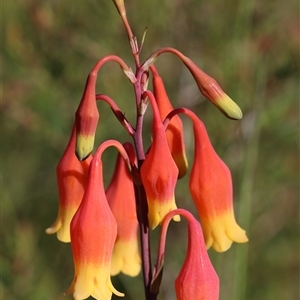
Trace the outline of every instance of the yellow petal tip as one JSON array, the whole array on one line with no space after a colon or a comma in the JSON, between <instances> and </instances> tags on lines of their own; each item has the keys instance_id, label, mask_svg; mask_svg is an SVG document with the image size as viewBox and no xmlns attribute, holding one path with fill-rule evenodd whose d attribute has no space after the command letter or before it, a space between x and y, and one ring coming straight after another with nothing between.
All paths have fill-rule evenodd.
<instances>
[{"instance_id":1,"label":"yellow petal tip","mask_svg":"<svg viewBox=\"0 0 300 300\"><path fill-rule=\"evenodd\" d=\"M80 134L79 133L76 137L76 147L75 151L77 158L81 161L82 161L88 158L91 153L93 149L94 144L94 140L95 136L93 135L87 136Z\"/></svg>"},{"instance_id":2,"label":"yellow petal tip","mask_svg":"<svg viewBox=\"0 0 300 300\"><path fill-rule=\"evenodd\" d=\"M243 115L243 114L240 108L228 95L224 94L223 96L216 101L216 106L222 111L224 115L231 119L235 120L239 120L242 119Z\"/></svg>"}]
</instances>

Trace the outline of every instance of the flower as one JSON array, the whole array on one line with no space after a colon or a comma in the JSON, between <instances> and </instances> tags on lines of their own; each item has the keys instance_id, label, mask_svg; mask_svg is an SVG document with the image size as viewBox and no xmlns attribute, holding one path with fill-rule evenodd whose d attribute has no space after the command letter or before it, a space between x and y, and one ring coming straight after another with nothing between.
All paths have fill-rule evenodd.
<instances>
[{"instance_id":1,"label":"flower","mask_svg":"<svg viewBox=\"0 0 300 300\"><path fill-rule=\"evenodd\" d=\"M248 241L245 231L236 223L233 210L232 179L229 169L216 153L212 146L204 125L193 112L185 109L185 113L192 119L193 123L194 136L195 140L194 160L190 176L189 187L200 217L205 239L207 248L213 247L215 251L222 252L228 250L233 242L244 243Z\"/></svg>"},{"instance_id":2,"label":"flower","mask_svg":"<svg viewBox=\"0 0 300 300\"><path fill-rule=\"evenodd\" d=\"M75 300L87 299L90 295L96 299L103 300L110 300L113 293L119 296L125 296L116 290L111 283L110 272L111 257L114 243L117 235L117 223L109 207L106 197L103 184L102 164L101 157L102 153L108 146L117 144L117 142L109 141L105 141L98 149L93 159L89 170L87 187L82 201L71 223L71 242L75 271L74 279L66 294L72 293Z\"/></svg>"},{"instance_id":3,"label":"flower","mask_svg":"<svg viewBox=\"0 0 300 300\"><path fill-rule=\"evenodd\" d=\"M159 55L165 52L170 52L176 55L185 65L188 68L195 80L201 93L210 101L226 116L231 119L237 120L242 118L242 112L238 105L227 95L224 92L215 79L214 79L201 70L192 60L184 55L179 51L173 48L167 47L165 48L161 48L154 52L144 63L142 67L145 71L153 64Z\"/></svg>"},{"instance_id":4,"label":"flower","mask_svg":"<svg viewBox=\"0 0 300 300\"><path fill-rule=\"evenodd\" d=\"M188 164L185 152L185 148L183 134L183 126L180 119L176 114L169 123L167 128L165 132L168 144L173 158L179 170L178 178L182 178L186 173L188 168ZM164 84L156 69L154 65L151 65L151 69L153 76L153 90L154 94L157 104L161 119L162 122L170 111L174 110L173 109L165 89Z\"/></svg>"},{"instance_id":5,"label":"flower","mask_svg":"<svg viewBox=\"0 0 300 300\"><path fill-rule=\"evenodd\" d=\"M153 140L148 154L140 169L142 181L146 192L148 207L148 217L150 228L154 229L163 219L168 212L176 208L174 193L178 175L178 169L173 159L168 146L165 133L164 127L160 119L154 96L150 91L146 92L149 97L153 109L152 136ZM177 215L174 220L179 221Z\"/></svg>"},{"instance_id":6,"label":"flower","mask_svg":"<svg viewBox=\"0 0 300 300\"><path fill-rule=\"evenodd\" d=\"M219 300L219 279L209 258L205 245L202 231L199 223L190 212L183 209L176 209L168 214L163 221L160 242L159 251L158 266L163 260L167 228L171 218L177 214L184 216L188 222L188 243L187 252L184 263L175 281L175 288L177 300Z\"/></svg>"},{"instance_id":7,"label":"flower","mask_svg":"<svg viewBox=\"0 0 300 300\"><path fill-rule=\"evenodd\" d=\"M179 274L175 281L175 287L177 300L219 300L219 279L210 261L208 254L206 250L202 231L199 222L190 214L188 226L188 245L186 258Z\"/></svg>"},{"instance_id":8,"label":"flower","mask_svg":"<svg viewBox=\"0 0 300 300\"><path fill-rule=\"evenodd\" d=\"M75 147L76 129L74 124L70 139L65 151L56 169L56 173L59 193L59 208L58 215L55 222L45 231L49 234L57 233L57 238L63 242L70 242L70 223L81 202L84 192L87 180L88 170L92 156L82 162L78 160L75 154Z\"/></svg>"},{"instance_id":9,"label":"flower","mask_svg":"<svg viewBox=\"0 0 300 300\"><path fill-rule=\"evenodd\" d=\"M77 132L76 139L76 154L79 160L84 160L89 156L93 149L96 129L99 118L99 115L96 103L96 86L97 72L91 72L88 77L83 95L79 106L77 110L75 115L76 119L76 128Z\"/></svg>"},{"instance_id":10,"label":"flower","mask_svg":"<svg viewBox=\"0 0 300 300\"><path fill-rule=\"evenodd\" d=\"M227 95L224 92L220 86L215 79L211 77L204 72L190 59L184 55L180 54L179 58L180 57L193 76L197 84L199 89L204 96L209 100L226 116L231 119L241 119L243 115L241 110L237 104Z\"/></svg>"},{"instance_id":11,"label":"flower","mask_svg":"<svg viewBox=\"0 0 300 300\"><path fill-rule=\"evenodd\" d=\"M116 220L118 228L116 241L114 245L111 262L111 275L113 276L122 272L125 274L133 277L139 275L141 268L141 261L138 244L138 225L136 211L134 186L131 175L125 161L119 153L117 160L114 173L111 181L106 191L106 196L112 212ZM134 157L130 160L135 161L135 155L133 147L131 143L124 143L124 147L130 157Z\"/></svg>"}]
</instances>

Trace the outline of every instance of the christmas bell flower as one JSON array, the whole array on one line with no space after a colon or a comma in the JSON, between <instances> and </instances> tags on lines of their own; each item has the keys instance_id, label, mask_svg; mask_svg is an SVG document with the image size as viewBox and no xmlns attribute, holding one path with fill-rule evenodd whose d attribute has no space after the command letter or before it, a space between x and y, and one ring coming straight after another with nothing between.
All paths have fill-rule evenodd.
<instances>
[{"instance_id":1,"label":"christmas bell flower","mask_svg":"<svg viewBox=\"0 0 300 300\"><path fill-rule=\"evenodd\" d=\"M57 233L57 238L63 242L70 242L70 223L81 202L84 192L87 180L88 170L92 157L90 157L83 162L79 161L75 154L76 129L74 124L70 139L63 155L56 169L56 173L59 193L59 209L57 218L53 224L46 230L46 233L51 234Z\"/></svg>"},{"instance_id":2,"label":"christmas bell flower","mask_svg":"<svg viewBox=\"0 0 300 300\"><path fill-rule=\"evenodd\" d=\"M75 271L74 279L70 287L66 292L66 294L72 293L75 300L85 299L91 296L99 300L110 300L113 294L121 297L125 295L116 290L112 285L110 276L111 262L111 257L117 233L117 224L109 206L106 197L103 182L103 176L101 156L104 150L110 146L115 146L121 152L123 157L128 160L126 152L120 143L116 141L109 140L100 145L90 165L86 190L81 203L71 223L71 242Z\"/></svg>"},{"instance_id":3,"label":"christmas bell flower","mask_svg":"<svg viewBox=\"0 0 300 300\"><path fill-rule=\"evenodd\" d=\"M169 149L165 133L164 127L160 119L159 113L155 99L153 95L150 91L145 91L144 95L149 97L153 111L152 134L152 143L149 152L144 161L141 167L141 178L146 192L148 207L148 217L150 228L154 229L163 219L168 212L176 209L174 192L178 176L178 169L173 159ZM175 222L180 220L178 216L174 216Z\"/></svg>"},{"instance_id":4,"label":"christmas bell flower","mask_svg":"<svg viewBox=\"0 0 300 300\"><path fill-rule=\"evenodd\" d=\"M169 123L167 128L165 132L168 144L173 158L179 170L178 178L182 178L186 173L188 169L188 164L186 156L185 149L183 133L183 126L180 119L176 114ZM152 76L153 82L153 91L157 104L161 119L162 122L171 110L173 110L173 106L171 104L164 86L163 80L159 75L154 65L151 65Z\"/></svg>"},{"instance_id":5,"label":"christmas bell flower","mask_svg":"<svg viewBox=\"0 0 300 300\"><path fill-rule=\"evenodd\" d=\"M182 60L189 70L194 78L197 84L199 89L204 96L209 100L226 116L231 119L237 120L241 119L243 115L241 110L237 104L225 93L215 79L210 76L201 70L192 60L187 57L182 55Z\"/></svg>"},{"instance_id":6,"label":"christmas bell flower","mask_svg":"<svg viewBox=\"0 0 300 300\"><path fill-rule=\"evenodd\" d=\"M232 180L230 170L220 158L215 151L209 139L207 132L203 123L193 112L187 109L183 109L185 114L189 116L193 122L194 137L195 141L194 159L190 177L189 186L191 193L199 214L203 230L207 248L211 247L218 252L223 252L227 250L231 247L232 242L243 243L248 241L245 231L237 224L234 216L233 205L233 201Z\"/></svg>"},{"instance_id":7,"label":"christmas bell flower","mask_svg":"<svg viewBox=\"0 0 300 300\"><path fill-rule=\"evenodd\" d=\"M241 119L243 115L241 110L237 104L226 94L224 92L216 80L211 77L204 72L189 58L184 55L176 49L168 47L164 48L161 48L153 53L145 62L142 67L146 70L154 63L158 56L165 52L169 52L175 54L184 63L191 73L195 80L201 93L210 101L227 117L231 119L237 120Z\"/></svg>"},{"instance_id":8,"label":"christmas bell flower","mask_svg":"<svg viewBox=\"0 0 300 300\"><path fill-rule=\"evenodd\" d=\"M199 223L190 212L182 209L176 209L168 214L163 221L159 249L158 261L157 265L159 266L163 260L163 255L165 244L167 228L172 217L177 214L185 217L188 222L188 244L186 257L180 272L175 281L175 288L177 300L219 300L219 279L211 263L205 246L203 234L201 227Z\"/></svg>"},{"instance_id":9,"label":"christmas bell flower","mask_svg":"<svg viewBox=\"0 0 300 300\"><path fill-rule=\"evenodd\" d=\"M93 149L96 129L99 119L99 115L96 103L96 86L97 72L91 72L88 77L83 95L79 106L77 110L75 115L76 119L76 127L77 131L76 140L76 154L79 160L84 160L89 156Z\"/></svg>"},{"instance_id":10,"label":"christmas bell flower","mask_svg":"<svg viewBox=\"0 0 300 300\"><path fill-rule=\"evenodd\" d=\"M88 76L84 92L79 106L75 114L76 120L77 137L76 138L76 154L79 160L84 160L89 156L93 149L96 130L97 124L99 119L99 115L96 103L96 83L98 72L105 62L114 61L118 63L126 77L134 83L136 79L132 71L120 57L113 55L108 55L98 61ZM115 1L116 6L121 8L122 1Z\"/></svg>"},{"instance_id":11,"label":"christmas bell flower","mask_svg":"<svg viewBox=\"0 0 300 300\"><path fill-rule=\"evenodd\" d=\"M141 260L139 252L138 239L138 224L136 212L135 192L132 178L125 161L119 153L118 155L114 172L112 179L106 191L106 195L109 205L117 223L117 237L114 245L111 262L111 275L113 276L118 274L121 272L132 277L136 276L140 273L141 267ZM136 159L133 147L131 143L124 143L124 147L129 156L130 161L135 161Z\"/></svg>"}]
</instances>

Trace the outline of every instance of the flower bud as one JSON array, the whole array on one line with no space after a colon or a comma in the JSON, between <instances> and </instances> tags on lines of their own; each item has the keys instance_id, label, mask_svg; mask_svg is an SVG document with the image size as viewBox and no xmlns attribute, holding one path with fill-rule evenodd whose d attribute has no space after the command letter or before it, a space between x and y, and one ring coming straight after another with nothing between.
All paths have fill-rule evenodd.
<instances>
[{"instance_id":1,"label":"flower bud","mask_svg":"<svg viewBox=\"0 0 300 300\"><path fill-rule=\"evenodd\" d=\"M202 231L199 222L190 214L188 226L188 241L187 254L183 265L178 276L175 281L175 287L177 300L219 300L219 279L211 263L210 259L206 250Z\"/></svg>"},{"instance_id":2,"label":"flower bud","mask_svg":"<svg viewBox=\"0 0 300 300\"><path fill-rule=\"evenodd\" d=\"M88 77L83 95L79 106L77 110L75 115L77 135L76 136L76 154L79 160L84 160L89 156L93 149L96 130L99 118L99 115L96 103L96 80L97 76L95 72L91 72Z\"/></svg>"},{"instance_id":3,"label":"flower bud","mask_svg":"<svg viewBox=\"0 0 300 300\"><path fill-rule=\"evenodd\" d=\"M164 257L165 243L167 230L170 220L174 215L178 214L185 217L188 222L188 240L187 253L182 267L178 276L175 281L175 287L177 300L219 300L219 279L214 269L207 252L205 245L201 226L191 213L183 209L176 209L168 214L163 221L160 239L157 267L162 268Z\"/></svg>"},{"instance_id":4,"label":"flower bud","mask_svg":"<svg viewBox=\"0 0 300 300\"><path fill-rule=\"evenodd\" d=\"M209 100L226 116L231 119L237 120L242 118L242 112L238 105L227 95L224 92L215 79L214 79L201 70L192 60L185 56L181 54L181 58L183 62L190 71L196 82L201 93Z\"/></svg>"}]
</instances>

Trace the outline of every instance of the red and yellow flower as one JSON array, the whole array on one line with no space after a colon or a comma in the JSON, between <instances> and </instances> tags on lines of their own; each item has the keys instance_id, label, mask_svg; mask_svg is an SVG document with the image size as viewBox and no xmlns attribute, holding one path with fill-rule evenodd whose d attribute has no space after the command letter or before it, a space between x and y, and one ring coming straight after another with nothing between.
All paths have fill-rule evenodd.
<instances>
[{"instance_id":1,"label":"red and yellow flower","mask_svg":"<svg viewBox=\"0 0 300 300\"><path fill-rule=\"evenodd\" d=\"M175 115L169 123L167 128L165 132L170 151L175 162L179 170L178 178L182 178L186 173L188 168L188 164L185 152L185 149L183 133L183 126L179 116ZM172 103L171 104L164 86L163 80L159 75L154 65L151 65L151 69L153 77L153 91L157 104L161 119L163 122L165 118L173 109Z\"/></svg>"},{"instance_id":2,"label":"red and yellow flower","mask_svg":"<svg viewBox=\"0 0 300 300\"><path fill-rule=\"evenodd\" d=\"M139 275L141 268L141 261L138 243L138 224L136 212L136 208L134 187L131 175L125 161L119 153L117 160L114 173L111 181L106 191L106 195L109 205L117 223L118 228L116 241L114 245L111 262L111 275L113 276L119 274L120 272L133 277ZM129 143L125 143L124 146L130 158L130 161L136 161L133 146Z\"/></svg>"},{"instance_id":3,"label":"red and yellow flower","mask_svg":"<svg viewBox=\"0 0 300 300\"><path fill-rule=\"evenodd\" d=\"M105 141L98 149L91 163L89 171L87 187L82 201L71 223L71 241L75 271L74 279L66 294L72 293L75 300L87 299L90 296L100 300L110 300L113 293L119 296L125 296L113 287L110 276L112 253L117 234L117 224L115 219L108 204L103 185L103 177L101 156L103 151L109 146L113 145L122 148L121 144L115 141Z\"/></svg>"},{"instance_id":4,"label":"red and yellow flower","mask_svg":"<svg viewBox=\"0 0 300 300\"><path fill-rule=\"evenodd\" d=\"M141 167L141 178L146 192L148 207L148 217L150 228L154 229L163 219L168 212L176 209L174 192L178 176L178 169L174 161L170 152L165 133L164 127L161 121L155 99L152 93L148 91L146 92L149 97L153 110L152 135L152 143L148 154ZM177 215L174 220L179 221L179 217Z\"/></svg>"},{"instance_id":5,"label":"red and yellow flower","mask_svg":"<svg viewBox=\"0 0 300 300\"><path fill-rule=\"evenodd\" d=\"M97 72L91 72L88 77L83 95L79 106L77 110L75 115L76 119L76 128L77 132L76 137L76 154L79 160L83 160L87 158L91 153L93 149L96 130L99 118L99 115L96 103L96 86Z\"/></svg>"},{"instance_id":6,"label":"red and yellow flower","mask_svg":"<svg viewBox=\"0 0 300 300\"><path fill-rule=\"evenodd\" d=\"M195 114L189 110L185 109L186 114L193 120L193 125L195 142L194 159L190 177L189 186L192 196L197 208L201 221L207 248L213 247L216 251L221 252L228 250L233 242L244 243L248 241L245 231L237 224L234 216L233 205L232 179L229 169L216 153L210 141L203 122L199 120Z\"/></svg>"},{"instance_id":7,"label":"red and yellow flower","mask_svg":"<svg viewBox=\"0 0 300 300\"><path fill-rule=\"evenodd\" d=\"M215 79L210 76L201 70L192 60L185 56L181 54L180 57L191 73L195 80L201 93L219 109L226 116L231 119L241 119L243 115L241 110L237 104L225 93Z\"/></svg>"},{"instance_id":8,"label":"red and yellow flower","mask_svg":"<svg viewBox=\"0 0 300 300\"><path fill-rule=\"evenodd\" d=\"M174 215L178 214L185 217L188 222L188 244L186 257L180 272L175 281L175 288L177 300L219 300L219 279L214 269L207 252L201 227L199 223L190 212L182 209L176 209L168 214L162 222L162 228L160 240L159 252L157 265L160 266L163 260L166 236L167 230L170 220Z\"/></svg>"},{"instance_id":9,"label":"red and yellow flower","mask_svg":"<svg viewBox=\"0 0 300 300\"><path fill-rule=\"evenodd\" d=\"M49 234L57 233L57 238L63 242L70 242L70 223L81 202L84 192L87 180L88 170L92 157L90 157L84 161L79 161L75 154L76 127L73 126L72 134L66 149L56 169L56 173L59 193L59 207L57 219L55 221L45 232Z\"/></svg>"}]
</instances>

